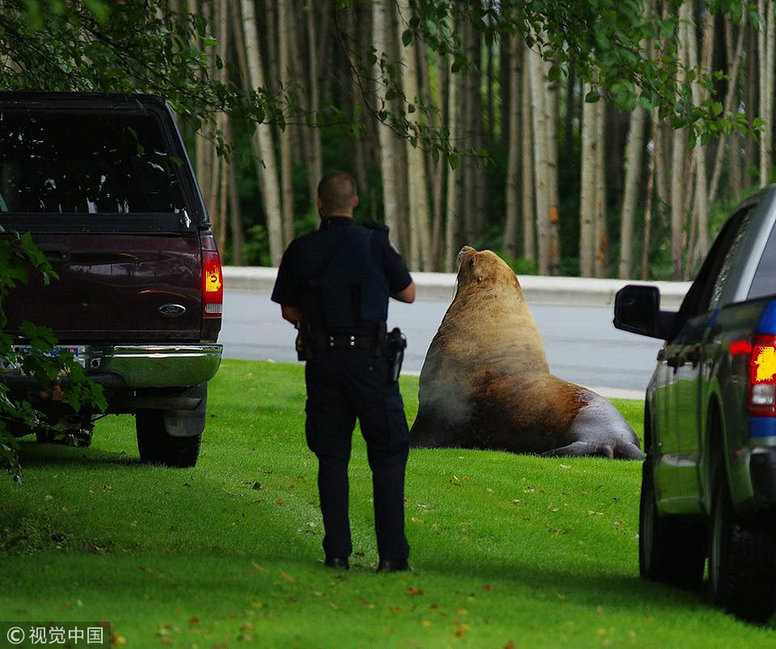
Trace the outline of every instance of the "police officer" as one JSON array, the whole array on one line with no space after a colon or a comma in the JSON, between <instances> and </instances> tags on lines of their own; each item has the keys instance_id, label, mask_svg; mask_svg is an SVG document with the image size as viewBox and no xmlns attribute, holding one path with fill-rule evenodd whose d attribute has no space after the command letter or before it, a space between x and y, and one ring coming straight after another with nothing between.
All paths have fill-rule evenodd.
<instances>
[{"instance_id":1,"label":"police officer","mask_svg":"<svg viewBox=\"0 0 776 649\"><path fill-rule=\"evenodd\" d=\"M351 219L358 200L354 178L344 172L334 172L323 177L318 186L317 206L321 220L319 229L293 240L283 255L271 299L281 305L282 316L299 329L298 349L306 364L306 436L309 449L319 458L318 485L325 534L323 541L326 566L348 570L352 544L348 510L349 498L348 468L353 428L358 417L366 444L372 476L375 522L379 559L378 572L408 571L409 546L404 531L404 484L408 447L408 427L397 382L391 375L391 360L386 350L386 326L389 296L409 304L415 300L415 285L401 257L389 243L387 227L377 225L361 226Z\"/></svg>"}]
</instances>

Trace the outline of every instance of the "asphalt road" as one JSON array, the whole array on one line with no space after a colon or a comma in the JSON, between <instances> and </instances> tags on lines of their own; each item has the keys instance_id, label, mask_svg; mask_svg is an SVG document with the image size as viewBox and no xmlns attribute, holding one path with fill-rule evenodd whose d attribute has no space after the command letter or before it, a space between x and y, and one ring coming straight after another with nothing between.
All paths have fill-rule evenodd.
<instances>
[{"instance_id":1,"label":"asphalt road","mask_svg":"<svg viewBox=\"0 0 776 649\"><path fill-rule=\"evenodd\" d=\"M542 335L552 373L569 381L589 387L607 396L641 398L654 367L660 341L623 332L613 328L611 307L595 306L564 306L541 304L532 305L528 302ZM227 290L225 295L224 320L220 341L224 346L224 357L292 362L297 361L294 349L295 329L281 318L279 306L271 302L267 293L247 290ZM429 345L450 302L438 300L418 300L409 306L392 300L389 309L389 327L399 326L409 339L402 372L419 373Z\"/></svg>"}]
</instances>

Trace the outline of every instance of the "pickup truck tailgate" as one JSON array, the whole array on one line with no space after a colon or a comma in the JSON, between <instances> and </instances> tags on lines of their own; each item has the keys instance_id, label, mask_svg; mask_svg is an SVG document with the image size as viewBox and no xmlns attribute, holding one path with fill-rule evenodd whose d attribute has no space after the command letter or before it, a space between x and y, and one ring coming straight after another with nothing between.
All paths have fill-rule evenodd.
<instances>
[{"instance_id":1,"label":"pickup truck tailgate","mask_svg":"<svg viewBox=\"0 0 776 649\"><path fill-rule=\"evenodd\" d=\"M186 233L166 234L112 234L108 236L98 233L70 234L33 234L33 239L49 260L59 277L46 285L39 276L33 276L28 285L20 285L7 300L8 332L15 332L23 320L51 327L61 343L119 342L123 343L160 341L175 342L199 341L202 334L202 265L199 233L195 230Z\"/></svg>"}]
</instances>

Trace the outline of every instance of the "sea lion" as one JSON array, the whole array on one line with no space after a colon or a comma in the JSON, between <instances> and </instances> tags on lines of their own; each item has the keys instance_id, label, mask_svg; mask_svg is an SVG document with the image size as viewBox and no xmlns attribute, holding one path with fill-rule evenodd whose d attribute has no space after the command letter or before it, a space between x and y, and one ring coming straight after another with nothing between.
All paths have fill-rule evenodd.
<instances>
[{"instance_id":1,"label":"sea lion","mask_svg":"<svg viewBox=\"0 0 776 649\"><path fill-rule=\"evenodd\" d=\"M590 390L550 374L540 333L526 304L517 276L499 256L489 250L479 251L466 245L459 253L456 293L430 346L420 373L418 414L410 432L411 445L418 447L454 447L501 450L548 455L595 455L612 458L644 459L637 436L620 414L607 400Z\"/></svg>"}]
</instances>

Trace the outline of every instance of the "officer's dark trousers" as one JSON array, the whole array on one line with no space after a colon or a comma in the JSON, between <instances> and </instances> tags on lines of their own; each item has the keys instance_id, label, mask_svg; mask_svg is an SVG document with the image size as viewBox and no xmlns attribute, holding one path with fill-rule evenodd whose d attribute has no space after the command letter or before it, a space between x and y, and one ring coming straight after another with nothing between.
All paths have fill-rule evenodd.
<instances>
[{"instance_id":1,"label":"officer's dark trousers","mask_svg":"<svg viewBox=\"0 0 776 649\"><path fill-rule=\"evenodd\" d=\"M405 470L408 454L408 429L398 384L389 382L388 362L369 349L348 349L319 352L306 365L307 402L306 407L306 433L308 446L319 460L318 486L325 532L323 547L327 557L349 558L352 548L348 509L349 499L348 465L355 422L357 417L366 443L369 464L372 472L375 526L380 559L403 560L408 557L409 548L404 529L404 488Z\"/></svg>"}]
</instances>

